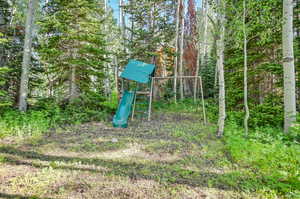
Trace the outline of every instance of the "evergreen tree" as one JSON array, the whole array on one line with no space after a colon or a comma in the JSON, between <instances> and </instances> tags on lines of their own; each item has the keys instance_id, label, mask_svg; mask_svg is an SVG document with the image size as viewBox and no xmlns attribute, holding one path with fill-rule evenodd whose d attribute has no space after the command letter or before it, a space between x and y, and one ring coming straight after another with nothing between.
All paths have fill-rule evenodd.
<instances>
[{"instance_id":1,"label":"evergreen tree","mask_svg":"<svg viewBox=\"0 0 300 199\"><path fill-rule=\"evenodd\" d=\"M70 100L74 99L82 93L88 92L97 89L103 89L103 84L102 80L104 76L103 73L104 64L108 59L104 57L109 53L106 50L106 44L103 33L104 29L104 11L100 2L93 0L52 0L45 7L45 17L40 22L42 38L40 42L40 54L42 62L46 67L48 78L49 87L56 87L65 88L61 90L64 94L67 87L69 90L66 97Z\"/></svg>"},{"instance_id":2,"label":"evergreen tree","mask_svg":"<svg viewBox=\"0 0 300 199\"><path fill-rule=\"evenodd\" d=\"M156 0L152 1L144 0L131 0L127 6L125 6L125 11L129 14L129 18L133 25L132 27L127 27L128 32L131 36L129 40L125 44L129 51L130 57L142 60L149 63L154 62L155 55L158 48L164 46L168 46L172 42L175 35L175 16L176 6L173 1L169 0L162 0L164 1Z\"/></svg>"}]
</instances>

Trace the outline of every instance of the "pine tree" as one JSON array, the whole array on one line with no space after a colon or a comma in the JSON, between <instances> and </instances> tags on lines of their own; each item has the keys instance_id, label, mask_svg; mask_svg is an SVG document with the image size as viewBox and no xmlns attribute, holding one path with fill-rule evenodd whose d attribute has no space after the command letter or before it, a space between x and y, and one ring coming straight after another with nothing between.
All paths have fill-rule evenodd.
<instances>
[{"instance_id":1,"label":"pine tree","mask_svg":"<svg viewBox=\"0 0 300 199\"><path fill-rule=\"evenodd\" d=\"M129 15L129 20L134 22L134 26L126 29L130 32L131 38L131 42L126 42L126 46L129 51L130 57L138 59L150 63L154 61L154 58L159 47L166 46L173 40L174 36L175 22L174 18L176 9L174 6L173 1L169 0L158 1L158 0L153 1L143 0L131 0L127 6L125 6L125 10Z\"/></svg>"},{"instance_id":2,"label":"pine tree","mask_svg":"<svg viewBox=\"0 0 300 199\"><path fill-rule=\"evenodd\" d=\"M40 23L41 27L41 34L43 34L40 51L42 61L47 67L48 74L51 76L51 84L56 87L66 88L70 89L67 95L67 99L72 100L76 98L82 93L88 92L97 89L102 91L103 85L104 69L104 64L107 60L106 56L108 53L106 50L106 44L103 33L104 29L104 11L96 0L52 0L45 8L46 15ZM94 81L96 78L97 82Z\"/></svg>"}]
</instances>

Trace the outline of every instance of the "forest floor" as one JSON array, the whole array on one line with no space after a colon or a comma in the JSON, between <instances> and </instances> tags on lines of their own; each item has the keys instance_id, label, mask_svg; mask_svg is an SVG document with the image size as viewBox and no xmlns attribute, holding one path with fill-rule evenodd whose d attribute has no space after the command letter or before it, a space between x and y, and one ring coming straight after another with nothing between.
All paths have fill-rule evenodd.
<instances>
[{"instance_id":1,"label":"forest floor","mask_svg":"<svg viewBox=\"0 0 300 199\"><path fill-rule=\"evenodd\" d=\"M149 122L137 120L130 122L130 127L126 129L116 129L105 123L89 123L81 125L76 125L54 130L41 136L26 138L6 137L0 141L0 198L23 198L28 199L57 198L84 198L111 199L115 198L126 199L176 199L229 198L262 198L235 188L233 184L239 183L234 176L236 168L231 164L222 140L215 137L215 129L214 125L204 126L198 113L180 113L158 112L153 115L153 120Z\"/></svg>"}]
</instances>

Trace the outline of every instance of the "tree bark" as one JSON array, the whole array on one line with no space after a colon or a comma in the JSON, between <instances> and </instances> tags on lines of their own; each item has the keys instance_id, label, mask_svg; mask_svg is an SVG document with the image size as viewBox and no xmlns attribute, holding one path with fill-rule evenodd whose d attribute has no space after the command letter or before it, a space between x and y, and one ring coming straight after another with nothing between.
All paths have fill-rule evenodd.
<instances>
[{"instance_id":1,"label":"tree bark","mask_svg":"<svg viewBox=\"0 0 300 199\"><path fill-rule=\"evenodd\" d=\"M243 27L244 45L244 98L245 116L244 121L245 135L248 136L248 123L249 115L248 98L248 84L247 74L248 70L247 61L247 42L246 25L246 0L244 0L243 3Z\"/></svg>"},{"instance_id":2,"label":"tree bark","mask_svg":"<svg viewBox=\"0 0 300 199\"><path fill-rule=\"evenodd\" d=\"M73 65L71 69L70 82L69 100L72 101L77 97L77 93L76 80L76 67L74 66Z\"/></svg>"},{"instance_id":3,"label":"tree bark","mask_svg":"<svg viewBox=\"0 0 300 199\"><path fill-rule=\"evenodd\" d=\"M197 48L198 52L197 55L196 72L195 76L198 76L199 74L200 65L199 61L201 62L201 66L202 68L205 62L206 46L207 38L207 5L208 1L206 0L204 0L202 3L202 9L204 16L204 27L203 42L202 47L203 45L203 52L201 53L200 36L200 21L198 24L198 29L197 27L198 33L198 41ZM196 77L194 81L194 102L195 102L197 97L197 93L198 77Z\"/></svg>"},{"instance_id":4,"label":"tree bark","mask_svg":"<svg viewBox=\"0 0 300 199\"><path fill-rule=\"evenodd\" d=\"M185 19L184 15L185 5L184 6L185 2L184 0L181 0L181 8L182 6L181 15L181 30L180 47L180 57L179 74L181 76L183 76L183 59L184 43L184 33ZM184 79L180 78L180 95L181 101L184 97L184 93L183 80Z\"/></svg>"},{"instance_id":5,"label":"tree bark","mask_svg":"<svg viewBox=\"0 0 300 199\"><path fill-rule=\"evenodd\" d=\"M177 0L177 4L176 21L176 27L175 44L175 52L176 54L174 66L174 83L173 87L174 97L175 103L177 103L177 82L178 66L178 46L179 30L179 17L180 7L181 1L179 0Z\"/></svg>"},{"instance_id":6,"label":"tree bark","mask_svg":"<svg viewBox=\"0 0 300 199\"><path fill-rule=\"evenodd\" d=\"M207 47L207 37L208 21L208 0L203 0L204 2L203 1L204 22L204 27L203 44L203 51L201 57L201 66L203 66L204 65L206 61L205 62Z\"/></svg>"},{"instance_id":7,"label":"tree bark","mask_svg":"<svg viewBox=\"0 0 300 199\"><path fill-rule=\"evenodd\" d=\"M295 72L294 58L293 43L293 0L283 0L283 31L282 35L283 57L284 82L284 132L287 133L292 125L296 120L296 105Z\"/></svg>"},{"instance_id":8,"label":"tree bark","mask_svg":"<svg viewBox=\"0 0 300 199\"><path fill-rule=\"evenodd\" d=\"M19 102L18 107L20 111L27 111L27 98L28 94L29 74L30 64L31 60L32 44L32 37L34 18L35 9L37 2L37 0L29 0L28 3L28 8L25 27L25 37L23 55L22 68L20 86Z\"/></svg>"},{"instance_id":9,"label":"tree bark","mask_svg":"<svg viewBox=\"0 0 300 199\"><path fill-rule=\"evenodd\" d=\"M218 15L220 27L219 34L220 34L217 40L217 62L219 78L219 110L218 129L217 136L220 137L224 134L224 129L226 116L225 95L225 90L224 69L224 48L225 26L224 1L223 3L222 0L219 3L220 12Z\"/></svg>"}]
</instances>

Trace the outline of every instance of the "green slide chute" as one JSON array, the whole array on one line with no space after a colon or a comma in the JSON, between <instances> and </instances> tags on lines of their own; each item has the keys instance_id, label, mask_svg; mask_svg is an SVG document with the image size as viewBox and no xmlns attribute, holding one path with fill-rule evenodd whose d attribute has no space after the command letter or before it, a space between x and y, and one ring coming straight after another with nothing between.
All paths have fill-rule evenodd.
<instances>
[{"instance_id":1,"label":"green slide chute","mask_svg":"<svg viewBox=\"0 0 300 199\"><path fill-rule=\"evenodd\" d=\"M124 93L120 103L117 111L113 118L113 126L116 127L123 128L127 128L128 124L128 119L130 115L135 96L135 92L133 91L124 91Z\"/></svg>"}]
</instances>

